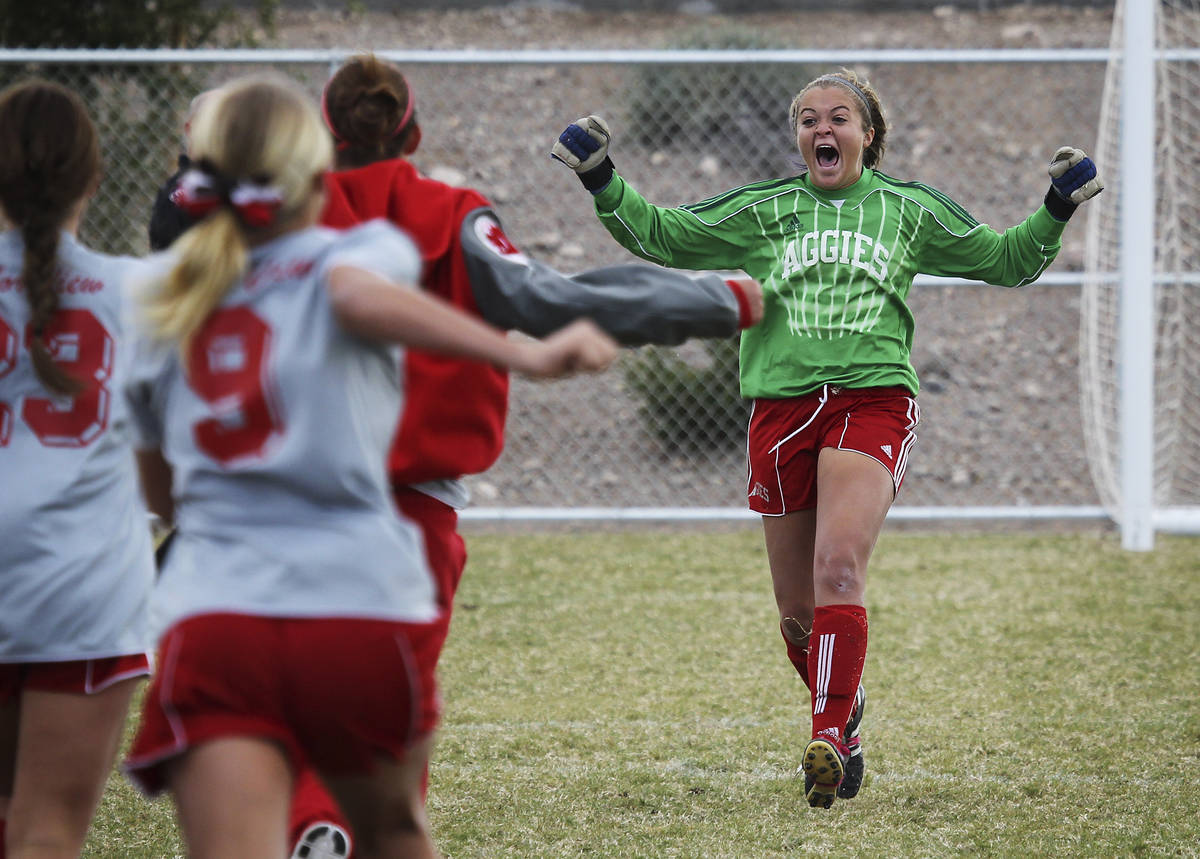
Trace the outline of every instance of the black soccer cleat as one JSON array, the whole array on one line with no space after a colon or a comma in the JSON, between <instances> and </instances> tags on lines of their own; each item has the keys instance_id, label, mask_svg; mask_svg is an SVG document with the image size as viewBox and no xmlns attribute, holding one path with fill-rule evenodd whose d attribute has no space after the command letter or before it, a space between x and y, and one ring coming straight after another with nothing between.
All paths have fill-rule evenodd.
<instances>
[{"instance_id":1,"label":"black soccer cleat","mask_svg":"<svg viewBox=\"0 0 1200 859\"><path fill-rule=\"evenodd\" d=\"M847 742L852 739L857 738L859 734L859 730L865 709L866 696L865 688L860 684L856 693L851 713L845 727L844 736Z\"/></svg>"},{"instance_id":2,"label":"black soccer cleat","mask_svg":"<svg viewBox=\"0 0 1200 859\"><path fill-rule=\"evenodd\" d=\"M835 739L822 736L811 739L804 751L801 766L805 774L806 797L811 807L831 808L838 788L844 778L849 757L848 751Z\"/></svg>"},{"instance_id":3,"label":"black soccer cleat","mask_svg":"<svg viewBox=\"0 0 1200 859\"><path fill-rule=\"evenodd\" d=\"M859 730L865 708L866 695L864 687L860 685L856 693L854 705L845 729L846 747L849 752L842 781L838 786L836 793L838 798L849 799L857 795L862 785L865 769L865 759L862 751ZM805 773L805 793L807 798L815 783L815 779L806 772L803 763L798 770Z\"/></svg>"},{"instance_id":4,"label":"black soccer cleat","mask_svg":"<svg viewBox=\"0 0 1200 859\"><path fill-rule=\"evenodd\" d=\"M865 760L862 749L859 729L865 709L866 694L864 687L860 684L855 697L854 707L845 729L846 745L850 752L843 779L837 790L837 797L844 799L851 799L857 795L862 785L865 771Z\"/></svg>"}]
</instances>

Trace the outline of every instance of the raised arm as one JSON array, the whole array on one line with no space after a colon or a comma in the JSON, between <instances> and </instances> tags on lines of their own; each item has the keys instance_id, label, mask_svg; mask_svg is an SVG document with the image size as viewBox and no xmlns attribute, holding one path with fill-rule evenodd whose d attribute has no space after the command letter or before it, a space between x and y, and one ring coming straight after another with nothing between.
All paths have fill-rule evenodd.
<instances>
[{"instance_id":1,"label":"raised arm","mask_svg":"<svg viewBox=\"0 0 1200 859\"><path fill-rule=\"evenodd\" d=\"M592 324L582 319L542 341L525 341L507 337L503 332L460 311L445 301L416 289L405 289L367 270L347 265L337 265L329 271L328 288L334 315L345 329L361 337L396 342L418 349L494 363L534 377L551 378L578 372L603 370L616 358L617 344Z\"/></svg>"},{"instance_id":2,"label":"raised arm","mask_svg":"<svg viewBox=\"0 0 1200 859\"><path fill-rule=\"evenodd\" d=\"M733 270L742 268L747 249L739 237L683 208L660 207L650 203L616 172L608 152L612 134L603 119L593 115L578 120L567 127L552 147L551 156L574 170L584 186L593 194L597 216L615 240L632 253L651 262L675 268Z\"/></svg>"},{"instance_id":3,"label":"raised arm","mask_svg":"<svg viewBox=\"0 0 1200 859\"><path fill-rule=\"evenodd\" d=\"M463 222L460 240L475 302L483 318L501 329L515 329L539 337L580 318L588 318L626 347L647 344L676 345L692 337L725 337L756 323L762 316L762 294L758 283L746 277L724 277L714 274L694 276L667 269L637 264L612 265L569 275L520 254L505 237L495 215L485 207L472 212Z\"/></svg>"},{"instance_id":4,"label":"raised arm","mask_svg":"<svg viewBox=\"0 0 1200 859\"><path fill-rule=\"evenodd\" d=\"M1071 147L1061 147L1055 152L1048 169L1051 185L1041 206L1021 223L1001 232L948 211L947 217L938 219L938 225L922 252L920 270L929 274L968 277L1003 286L1021 286L1033 282L1055 258L1061 247L1061 237L1067 222L1081 203L1099 194L1104 187L1093 162L1081 150Z\"/></svg>"}]
</instances>

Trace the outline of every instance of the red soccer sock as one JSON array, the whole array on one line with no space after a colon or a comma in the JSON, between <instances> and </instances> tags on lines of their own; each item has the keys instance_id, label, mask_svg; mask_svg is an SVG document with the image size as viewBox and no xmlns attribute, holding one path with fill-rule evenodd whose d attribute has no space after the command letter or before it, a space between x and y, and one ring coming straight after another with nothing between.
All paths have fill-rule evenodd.
<instances>
[{"instance_id":1,"label":"red soccer sock","mask_svg":"<svg viewBox=\"0 0 1200 859\"><path fill-rule=\"evenodd\" d=\"M830 605L816 607L810 641L808 671L811 679L813 723L812 737L833 728L840 743L846 742L843 733L853 707L854 699L861 679L867 647L868 627L865 607L854 605Z\"/></svg>"},{"instance_id":2,"label":"red soccer sock","mask_svg":"<svg viewBox=\"0 0 1200 859\"><path fill-rule=\"evenodd\" d=\"M811 690L811 685L809 681L808 667L809 651L807 647L801 647L789 639L781 624L781 631L785 644L788 658L806 686Z\"/></svg>"},{"instance_id":3,"label":"red soccer sock","mask_svg":"<svg viewBox=\"0 0 1200 859\"><path fill-rule=\"evenodd\" d=\"M298 772L289 811L289 842L294 849L306 831L313 826L320 824L334 824L350 835L350 827L336 802L313 771L307 768L301 768Z\"/></svg>"}]
</instances>

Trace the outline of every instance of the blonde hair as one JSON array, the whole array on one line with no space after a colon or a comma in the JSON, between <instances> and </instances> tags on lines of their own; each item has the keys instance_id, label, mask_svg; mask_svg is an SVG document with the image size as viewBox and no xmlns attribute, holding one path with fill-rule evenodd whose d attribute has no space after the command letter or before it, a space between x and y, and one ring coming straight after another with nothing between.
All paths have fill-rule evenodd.
<instances>
[{"instance_id":1,"label":"blonde hair","mask_svg":"<svg viewBox=\"0 0 1200 859\"><path fill-rule=\"evenodd\" d=\"M269 229L287 221L303 211L319 188L320 176L332 166L333 147L313 100L296 84L281 76L246 77L222 86L201 101L190 127L190 159L229 182L249 181L278 189L283 201ZM178 255L174 266L160 282L150 284L144 309L148 321L158 338L177 341L184 356L194 336L248 266L250 239L262 229L246 226L230 206L222 204L178 238L173 249Z\"/></svg>"},{"instance_id":2,"label":"blonde hair","mask_svg":"<svg viewBox=\"0 0 1200 859\"><path fill-rule=\"evenodd\" d=\"M819 76L806 84L794 98L789 109L789 118L793 136L796 132L801 100L811 90L820 88L839 87L850 93L865 130L874 129L874 137L870 145L864 150L863 163L866 168L875 168L881 161L886 148L887 126L879 96L868 80L850 69L842 68L838 72Z\"/></svg>"}]
</instances>

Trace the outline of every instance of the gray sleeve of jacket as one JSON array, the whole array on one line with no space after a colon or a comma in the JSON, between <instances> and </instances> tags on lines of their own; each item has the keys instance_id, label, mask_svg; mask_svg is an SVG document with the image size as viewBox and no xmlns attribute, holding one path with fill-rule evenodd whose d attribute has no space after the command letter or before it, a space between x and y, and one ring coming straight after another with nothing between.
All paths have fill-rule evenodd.
<instances>
[{"instance_id":1,"label":"gray sleeve of jacket","mask_svg":"<svg viewBox=\"0 0 1200 859\"><path fill-rule=\"evenodd\" d=\"M676 345L690 338L727 337L739 332L739 302L723 277L714 274L694 275L641 263L607 266L567 276L520 253L504 235L494 212L484 207L471 212L462 224L461 243L475 300L483 318L497 327L518 330L540 338L579 318L589 318L624 346L651 344Z\"/></svg>"}]
</instances>

